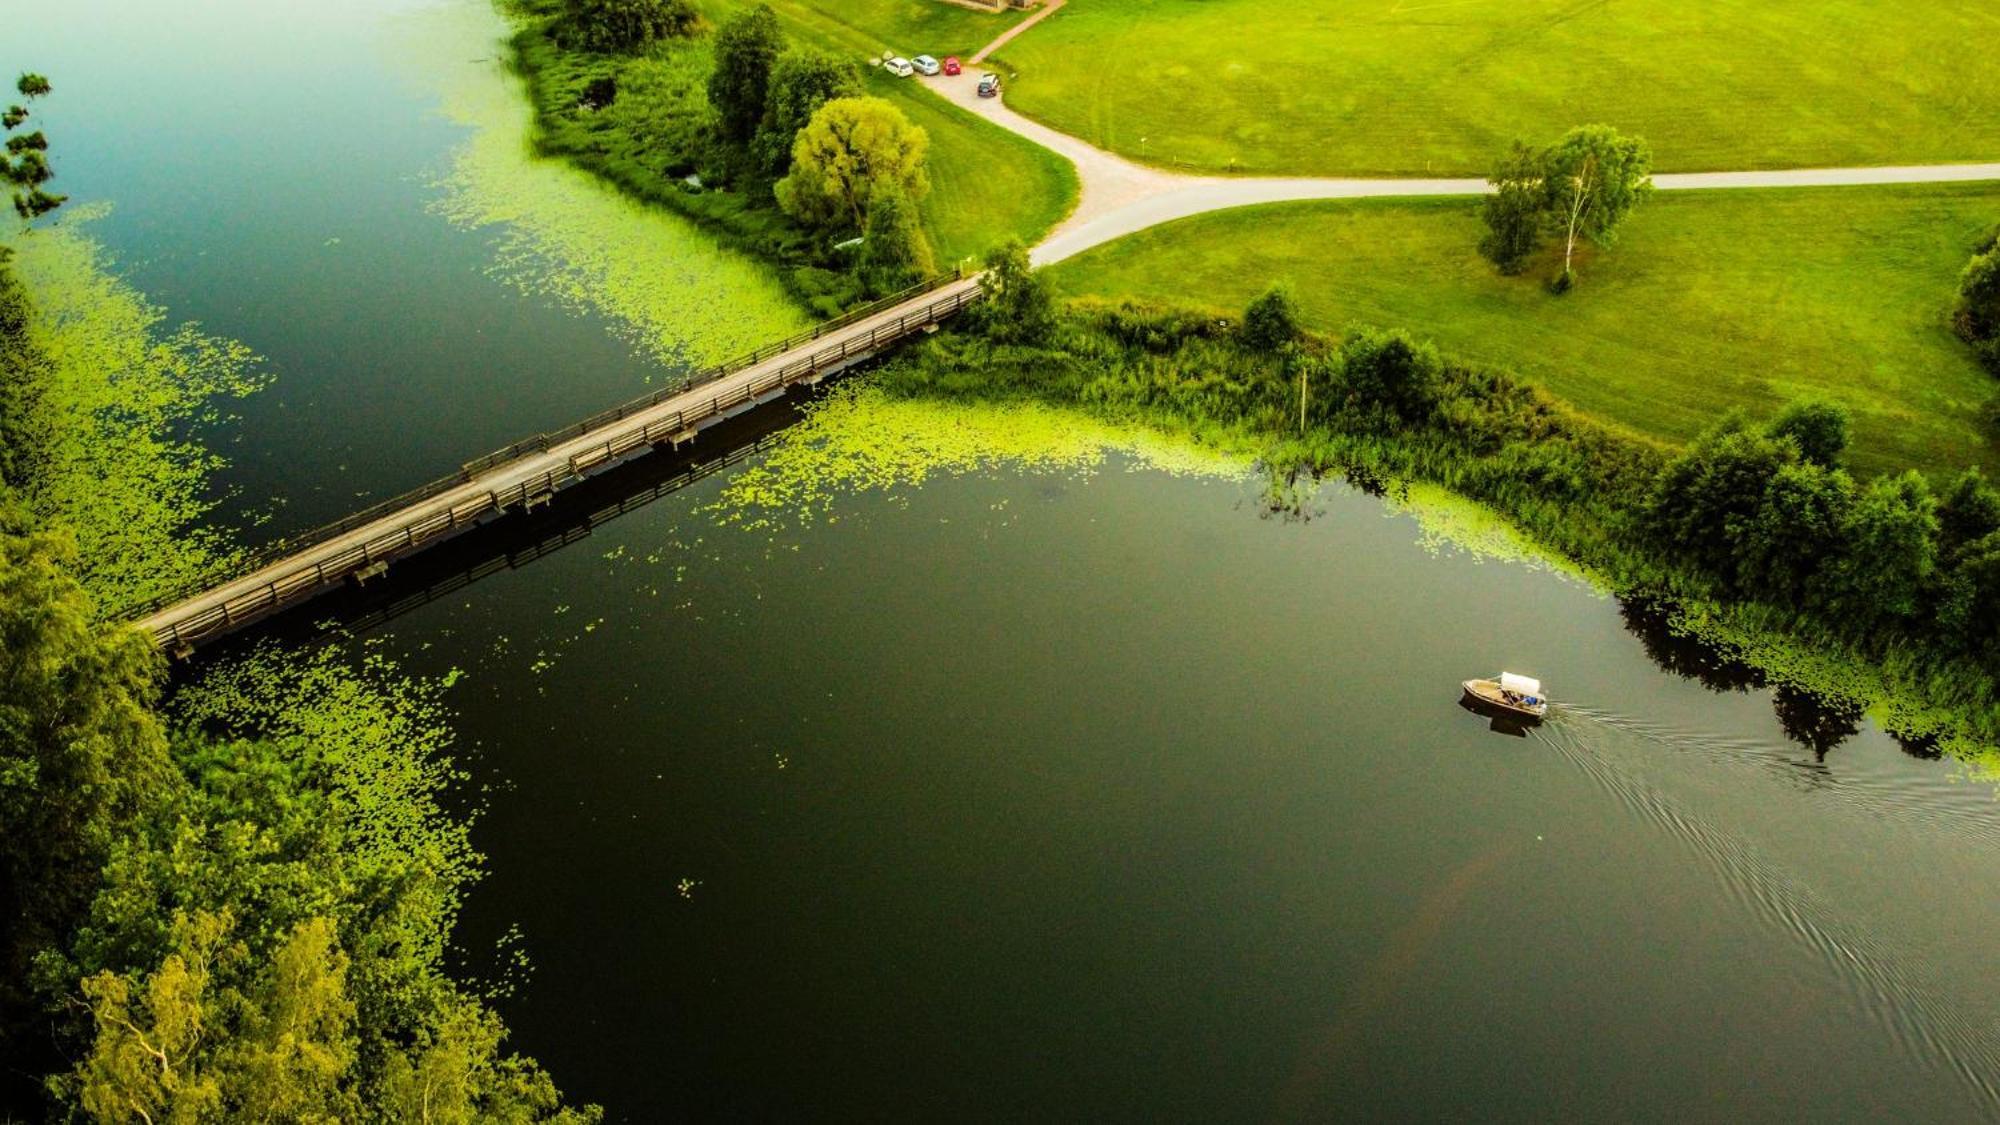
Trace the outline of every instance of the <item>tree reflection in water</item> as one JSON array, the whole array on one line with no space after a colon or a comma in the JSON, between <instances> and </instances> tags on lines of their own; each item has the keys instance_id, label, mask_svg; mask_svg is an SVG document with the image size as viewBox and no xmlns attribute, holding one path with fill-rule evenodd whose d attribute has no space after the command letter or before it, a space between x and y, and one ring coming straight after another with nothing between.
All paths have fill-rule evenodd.
<instances>
[{"instance_id":1,"label":"tree reflection in water","mask_svg":"<svg viewBox=\"0 0 2000 1125\"><path fill-rule=\"evenodd\" d=\"M1695 681L1716 692L1747 692L1765 687L1768 681L1761 671L1735 658L1716 646L1673 628L1669 606L1661 602L1637 597L1621 597L1618 601L1626 629L1639 638L1647 655L1663 670Z\"/></svg>"},{"instance_id":2,"label":"tree reflection in water","mask_svg":"<svg viewBox=\"0 0 2000 1125\"><path fill-rule=\"evenodd\" d=\"M1773 694L1773 705L1781 727L1789 738L1813 751L1817 759L1824 760L1827 752L1858 732L1863 709L1858 702L1843 697L1823 696L1789 685L1780 685Z\"/></svg>"}]
</instances>

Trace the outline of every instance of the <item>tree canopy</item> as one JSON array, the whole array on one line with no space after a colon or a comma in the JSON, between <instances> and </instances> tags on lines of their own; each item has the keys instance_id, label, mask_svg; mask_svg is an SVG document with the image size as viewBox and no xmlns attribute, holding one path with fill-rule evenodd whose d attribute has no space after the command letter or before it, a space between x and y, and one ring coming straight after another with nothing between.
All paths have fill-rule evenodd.
<instances>
[{"instance_id":1,"label":"tree canopy","mask_svg":"<svg viewBox=\"0 0 2000 1125\"><path fill-rule=\"evenodd\" d=\"M817 50L801 49L782 53L771 68L763 115L753 144L763 172L774 179L783 176L790 166L795 138L825 103L841 98L860 96L862 89L858 68L851 62Z\"/></svg>"},{"instance_id":2,"label":"tree canopy","mask_svg":"<svg viewBox=\"0 0 2000 1125\"><path fill-rule=\"evenodd\" d=\"M692 0L564 0L563 10L554 27L554 34L558 41L571 48L602 54L636 52L661 39L691 35L700 25L699 13Z\"/></svg>"},{"instance_id":3,"label":"tree canopy","mask_svg":"<svg viewBox=\"0 0 2000 1125\"><path fill-rule=\"evenodd\" d=\"M798 135L792 149L792 172L775 186L779 205L789 214L813 226L831 230L862 230L873 193L886 186L899 190L913 205L928 195L929 181L925 165L929 136L886 99L871 97L846 97L824 103Z\"/></svg>"},{"instance_id":4,"label":"tree canopy","mask_svg":"<svg viewBox=\"0 0 2000 1125\"><path fill-rule=\"evenodd\" d=\"M716 111L719 131L725 139L744 146L752 140L765 117L773 68L785 44L777 17L768 5L761 4L726 21L716 32L714 46L714 67L708 82L709 101Z\"/></svg>"},{"instance_id":5,"label":"tree canopy","mask_svg":"<svg viewBox=\"0 0 2000 1125\"><path fill-rule=\"evenodd\" d=\"M1537 151L1517 143L1488 179L1494 189L1481 205L1488 230L1480 250L1506 273L1519 272L1539 244L1542 231L1553 232L1563 242L1563 264L1556 285L1560 290L1572 283L1575 251L1582 241L1609 246L1630 210L1651 191L1651 151L1642 139L1625 136L1609 126L1595 125L1576 128L1553 146Z\"/></svg>"},{"instance_id":6,"label":"tree canopy","mask_svg":"<svg viewBox=\"0 0 2000 1125\"><path fill-rule=\"evenodd\" d=\"M1056 313L1054 299L1045 280L1033 269L1027 249L1016 239L988 253L984 263L985 271L979 279L983 300L977 307L976 320L991 339L1004 344L1038 344L1046 342L1056 329Z\"/></svg>"},{"instance_id":7,"label":"tree canopy","mask_svg":"<svg viewBox=\"0 0 2000 1125\"><path fill-rule=\"evenodd\" d=\"M886 185L875 191L870 201L859 265L861 275L869 290L876 295L886 295L916 283L936 272L935 260L916 207L898 186Z\"/></svg>"}]
</instances>

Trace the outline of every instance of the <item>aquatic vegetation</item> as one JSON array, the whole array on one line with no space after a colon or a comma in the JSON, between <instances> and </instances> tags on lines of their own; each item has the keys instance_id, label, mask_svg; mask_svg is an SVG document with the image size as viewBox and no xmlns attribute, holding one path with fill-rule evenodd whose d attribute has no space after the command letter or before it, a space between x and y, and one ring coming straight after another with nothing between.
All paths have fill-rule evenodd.
<instances>
[{"instance_id":1,"label":"aquatic vegetation","mask_svg":"<svg viewBox=\"0 0 2000 1125\"><path fill-rule=\"evenodd\" d=\"M205 333L196 324L169 325L165 312L116 275L105 249L88 235L89 223L107 212L103 205L72 209L62 224L14 237L12 266L33 302L28 339L44 365L43 436L29 499L39 519L71 530L78 542L77 577L107 612L164 593L228 560L236 550L231 529L207 521L217 504L209 482L225 460L200 440L227 419L226 401L255 392L267 382L248 346Z\"/></svg>"},{"instance_id":2,"label":"aquatic vegetation","mask_svg":"<svg viewBox=\"0 0 2000 1125\"><path fill-rule=\"evenodd\" d=\"M572 309L602 314L641 353L671 367L704 366L753 349L807 327L810 319L768 267L751 257L723 248L688 219L630 198L587 172L533 153L531 114L518 81L503 65L505 24L485 5L448 5L410 15L409 24L421 81L433 83L444 113L470 133L446 169L435 178L437 212L460 227L489 232L494 240L493 274L527 293L551 298ZM475 59L442 67L443 60Z\"/></svg>"},{"instance_id":3,"label":"aquatic vegetation","mask_svg":"<svg viewBox=\"0 0 2000 1125\"><path fill-rule=\"evenodd\" d=\"M468 776L449 755L456 737L443 696L447 684L413 677L384 653L328 644L310 648L261 644L243 655L213 662L175 693L167 710L175 726L220 737L251 738L310 748L328 764L331 786L352 803L354 838L374 846L421 850L438 878L441 911L455 911L461 889L477 879L479 858L469 844L470 823L447 814L440 799ZM442 957L450 926L442 925L427 938L435 943L428 956Z\"/></svg>"},{"instance_id":4,"label":"aquatic vegetation","mask_svg":"<svg viewBox=\"0 0 2000 1125\"><path fill-rule=\"evenodd\" d=\"M732 477L705 510L722 523L760 530L830 518L837 498L847 494L918 486L933 478L967 474L1003 464L1036 472L1086 474L1119 462L1130 468L1232 479L1247 477L1252 463L1238 451L1207 447L1160 430L1102 421L1073 410L1027 401L999 403L899 397L870 381L846 384L812 406L782 444L756 465Z\"/></svg>"},{"instance_id":5,"label":"aquatic vegetation","mask_svg":"<svg viewBox=\"0 0 2000 1125\"><path fill-rule=\"evenodd\" d=\"M1410 481L1389 492L1383 499L1389 513L1409 515L1418 523L1420 545L1435 555L1457 550L1477 560L1508 563L1563 576L1608 593L1584 567L1539 545L1500 512L1430 482Z\"/></svg>"}]
</instances>

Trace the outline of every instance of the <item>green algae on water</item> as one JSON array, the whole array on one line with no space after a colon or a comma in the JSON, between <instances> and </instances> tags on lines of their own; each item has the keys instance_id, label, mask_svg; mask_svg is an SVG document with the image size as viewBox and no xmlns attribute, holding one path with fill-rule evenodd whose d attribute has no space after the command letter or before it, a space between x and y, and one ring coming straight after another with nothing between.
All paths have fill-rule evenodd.
<instances>
[{"instance_id":1,"label":"green algae on water","mask_svg":"<svg viewBox=\"0 0 2000 1125\"><path fill-rule=\"evenodd\" d=\"M1411 480L1390 490L1384 501L1389 515L1406 514L1417 520L1420 546L1434 555L1456 550L1475 561L1491 561L1518 565L1571 579L1603 595L1610 592L1579 565L1539 545L1503 514L1439 485Z\"/></svg>"},{"instance_id":2,"label":"green algae on water","mask_svg":"<svg viewBox=\"0 0 2000 1125\"><path fill-rule=\"evenodd\" d=\"M448 117L470 132L438 182L437 212L460 227L491 232L495 242L493 274L524 291L605 316L642 353L670 366L704 366L794 334L811 323L804 310L787 294L774 271L745 254L723 248L690 220L631 198L585 171L533 153L531 106L520 81L505 69L505 23L485 5L446 5L411 15L404 23L412 38L412 66L433 89Z\"/></svg>"},{"instance_id":3,"label":"green algae on water","mask_svg":"<svg viewBox=\"0 0 2000 1125\"><path fill-rule=\"evenodd\" d=\"M414 677L370 645L327 644L289 647L265 643L208 665L177 691L168 708L175 726L219 737L271 740L295 748L301 762L325 771L355 840L386 852L421 854L442 909L455 910L459 891L476 878L481 860L470 844L470 821L446 811L446 795L468 779L450 754L456 739L442 683ZM407 937L436 945L424 954L441 958L448 932L415 929Z\"/></svg>"},{"instance_id":4,"label":"green algae on water","mask_svg":"<svg viewBox=\"0 0 2000 1125\"><path fill-rule=\"evenodd\" d=\"M31 499L39 517L72 530L79 545L79 579L108 612L170 591L226 562L237 550L230 530L203 524L216 505L209 480L225 462L198 439L225 419L223 402L254 392L266 383L246 345L204 333L194 324L168 325L165 312L116 275L106 252L86 231L109 208L99 205L71 208L62 223L22 233L11 240L13 267L30 296L30 343L44 357L48 442Z\"/></svg>"},{"instance_id":5,"label":"green algae on water","mask_svg":"<svg viewBox=\"0 0 2000 1125\"><path fill-rule=\"evenodd\" d=\"M932 478L962 475L1002 465L1049 473L1086 473L1100 470L1114 454L1122 456L1132 468L1231 479L1244 479L1250 472L1249 460L1154 431L1105 423L1073 410L1026 402L1000 404L899 397L861 380L840 387L810 407L777 448L757 464L733 476L706 510L722 523L771 530L789 521L808 522L828 515L839 496L920 486Z\"/></svg>"}]
</instances>

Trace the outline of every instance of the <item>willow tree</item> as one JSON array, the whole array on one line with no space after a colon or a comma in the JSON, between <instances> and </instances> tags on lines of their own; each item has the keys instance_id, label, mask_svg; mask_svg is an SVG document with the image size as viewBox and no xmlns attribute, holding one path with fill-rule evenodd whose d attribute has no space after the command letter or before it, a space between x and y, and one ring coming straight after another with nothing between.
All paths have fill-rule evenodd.
<instances>
[{"instance_id":1,"label":"willow tree","mask_svg":"<svg viewBox=\"0 0 2000 1125\"><path fill-rule=\"evenodd\" d=\"M829 230L864 230L872 196L883 187L898 190L914 205L927 196L930 184L925 166L929 135L886 100L874 97L838 98L821 106L793 143L791 173L774 187L777 199L784 212L810 225Z\"/></svg>"}]
</instances>

